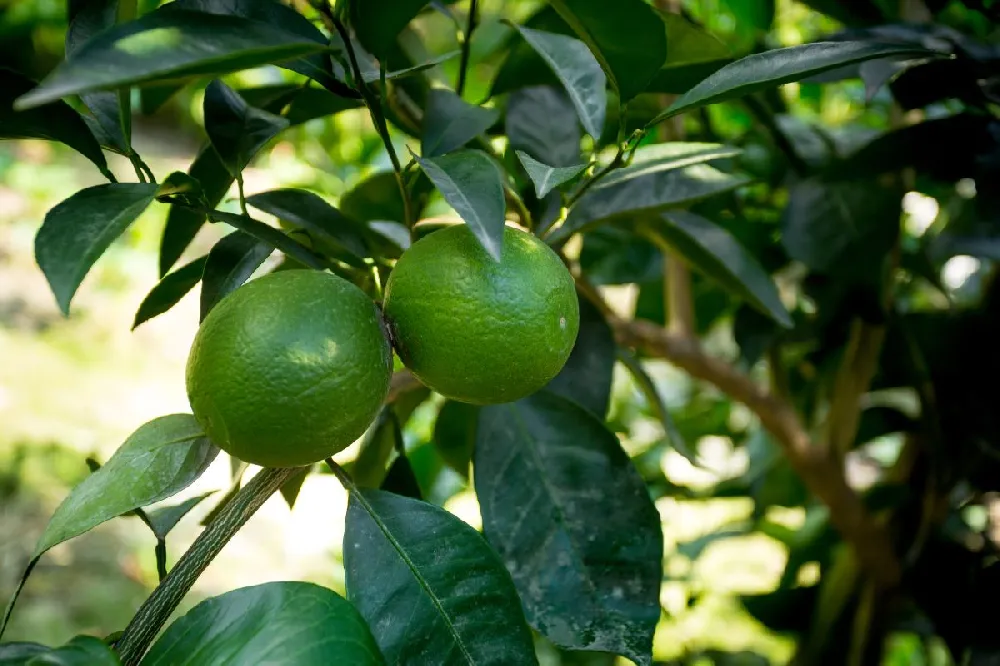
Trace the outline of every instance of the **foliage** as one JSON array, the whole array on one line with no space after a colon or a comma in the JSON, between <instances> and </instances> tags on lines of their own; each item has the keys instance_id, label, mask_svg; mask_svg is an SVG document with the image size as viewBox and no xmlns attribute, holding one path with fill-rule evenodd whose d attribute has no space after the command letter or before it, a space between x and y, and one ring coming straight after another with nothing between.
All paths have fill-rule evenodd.
<instances>
[{"instance_id":1,"label":"foliage","mask_svg":"<svg viewBox=\"0 0 1000 666\"><path fill-rule=\"evenodd\" d=\"M985 607L999 594L996 532L969 517L994 508L1000 457L994 341L1000 338L1000 294L995 286L1000 202L990 184L1000 182L1000 49L995 42L996 3L973 0L776 2L763 0L477 2L212 0L71 0L65 4L65 58L58 65L43 55L0 72L0 138L55 140L82 154L108 182L82 189L48 211L35 239L36 260L64 314L94 263L151 206L168 211L160 246L160 281L138 309L135 326L164 313L200 283L202 319L221 298L261 272L302 266L343 275L377 302L399 256L416 240L450 223L465 223L492 258L503 257L503 222L520 226L551 246L572 270L581 304L581 330L566 367L546 388L518 402L479 408L448 400L439 407L429 440L416 446L401 434L418 405L437 400L404 369L396 372L386 403L347 469L327 461L350 495L344 549L348 599L310 583L282 582L229 592L198 605L152 642L196 577L269 495L280 489L291 505L308 469L267 469L218 500L202 536L168 572L163 540L203 496L149 513L144 508L176 494L202 473L218 451L188 415L169 415L143 425L58 507L17 588L48 549L118 515L136 515L152 529L162 582L121 633L100 639L80 636L63 647L0 643L0 663L257 663L279 645L275 663L528 664L550 644L569 661L581 650L653 664L657 635L677 619L661 593L672 577L658 510L669 500L748 499L753 514L676 548L693 559L717 540L763 534L789 553L777 589L740 598L743 608L767 628L794 637L799 664L877 664L898 635L945 643L954 663L991 663L1000 653ZM383 164L347 190L315 185L246 193L244 173L277 139L295 132L337 168L324 132L350 114L362 119L370 156L355 160ZM185 173L154 174L132 144L132 121L201 92L205 144ZM704 468L707 442L721 437L742 453L746 467L698 490L672 483L658 461L672 454ZM481 534L442 508L445 465L474 486L482 516ZM236 229L201 256L187 256L205 223ZM693 379L678 400L653 370L665 360ZM753 663L753 654L684 654L678 662ZM611 399L618 369L642 398L620 405ZM822 102L830 89L849 101L850 112L832 118ZM805 522L792 528L774 519L777 507L800 508ZM270 84L240 85L247 69L274 74ZM934 201L934 219L921 222L912 201ZM132 165L134 178L115 173L108 151ZM636 298L623 306L608 288L625 285ZM426 26L454 26L454 39L435 38ZM961 285L953 277L962 262L973 267ZM633 436L651 421L655 437Z\"/></svg>"}]
</instances>

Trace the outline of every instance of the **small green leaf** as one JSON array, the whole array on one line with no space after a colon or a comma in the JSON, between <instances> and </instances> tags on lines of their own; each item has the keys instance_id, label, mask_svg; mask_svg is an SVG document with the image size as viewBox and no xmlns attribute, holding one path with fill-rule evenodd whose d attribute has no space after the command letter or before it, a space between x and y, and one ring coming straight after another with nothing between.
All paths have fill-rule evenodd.
<instances>
[{"instance_id":1,"label":"small green leaf","mask_svg":"<svg viewBox=\"0 0 1000 666\"><path fill-rule=\"evenodd\" d=\"M604 418L609 408L614 367L616 358L616 345L613 332L598 309L587 299L579 297L580 311L580 326L575 344L570 356L562 370L545 388L549 391L568 399L585 408L600 419Z\"/></svg>"},{"instance_id":2,"label":"small green leaf","mask_svg":"<svg viewBox=\"0 0 1000 666\"><path fill-rule=\"evenodd\" d=\"M77 112L64 102L58 101L29 112L15 111L13 107L14 100L29 91L35 86L34 82L14 72L0 68L0 139L36 138L60 142L75 150L94 163L109 180L114 180L100 146L87 124Z\"/></svg>"},{"instance_id":3,"label":"small green leaf","mask_svg":"<svg viewBox=\"0 0 1000 666\"><path fill-rule=\"evenodd\" d=\"M572 103L563 91L550 86L535 86L514 91L508 98L505 119L505 130L511 147L555 167L570 167L581 162L581 136L580 125Z\"/></svg>"},{"instance_id":4,"label":"small green leaf","mask_svg":"<svg viewBox=\"0 0 1000 666\"><path fill-rule=\"evenodd\" d=\"M702 164L673 170L659 171L629 179L607 187L593 189L582 197L571 209L565 222L551 233L549 243L560 242L577 232L607 221L616 220L627 222L644 213L683 206L736 189L750 182L748 178L728 174Z\"/></svg>"},{"instance_id":5,"label":"small green leaf","mask_svg":"<svg viewBox=\"0 0 1000 666\"><path fill-rule=\"evenodd\" d=\"M424 7L428 4L429 0L348 0L347 4L350 20L359 41L366 49L377 57L383 59L388 55L394 44L397 36Z\"/></svg>"},{"instance_id":6,"label":"small green leaf","mask_svg":"<svg viewBox=\"0 0 1000 666\"><path fill-rule=\"evenodd\" d=\"M470 104L450 90L436 88L430 91L423 121L421 147L421 152L424 157L435 157L449 153L463 146L476 137L482 134L496 122L499 117L498 111Z\"/></svg>"},{"instance_id":7,"label":"small green leaf","mask_svg":"<svg viewBox=\"0 0 1000 666\"><path fill-rule=\"evenodd\" d=\"M222 238L209 252L203 273L200 306L200 317L203 321L210 310L225 296L246 282L274 250L274 246L241 231L236 231Z\"/></svg>"},{"instance_id":8,"label":"small green leaf","mask_svg":"<svg viewBox=\"0 0 1000 666\"><path fill-rule=\"evenodd\" d=\"M447 400L442 404L435 421L433 436L433 442L439 454L446 464L464 477L468 477L475 444L479 410L479 406Z\"/></svg>"},{"instance_id":9,"label":"small green leaf","mask_svg":"<svg viewBox=\"0 0 1000 666\"><path fill-rule=\"evenodd\" d=\"M394 412L391 408L384 408L363 438L357 455L350 470L353 479L360 487L379 488L386 475L388 461L394 451L403 447L403 436Z\"/></svg>"},{"instance_id":10,"label":"small green leaf","mask_svg":"<svg viewBox=\"0 0 1000 666\"><path fill-rule=\"evenodd\" d=\"M329 245L330 253L355 266L365 267L364 257L368 256L364 235L367 231L364 227L329 204L316 194L304 190L288 189L280 189L257 194L247 198L247 204L307 231L321 245Z\"/></svg>"},{"instance_id":11,"label":"small green leaf","mask_svg":"<svg viewBox=\"0 0 1000 666\"><path fill-rule=\"evenodd\" d=\"M792 324L791 317L781 300L773 280L753 256L725 229L698 215L687 211L671 211L642 223L657 239L695 268L727 290L746 301L781 325L790 328Z\"/></svg>"},{"instance_id":12,"label":"small green leaf","mask_svg":"<svg viewBox=\"0 0 1000 666\"><path fill-rule=\"evenodd\" d=\"M70 303L77 289L91 267L110 245L151 203L158 187L153 184L131 183L112 183L84 189L58 204L47 213L44 221L35 238L35 255L37 263L45 275L63 313L68 314Z\"/></svg>"},{"instance_id":13,"label":"small green leaf","mask_svg":"<svg viewBox=\"0 0 1000 666\"><path fill-rule=\"evenodd\" d=\"M665 25L668 44L668 52L664 68L666 70L689 64L726 60L731 58L731 51L721 40L693 23L682 15L669 12L661 12L660 16Z\"/></svg>"},{"instance_id":14,"label":"small green leaf","mask_svg":"<svg viewBox=\"0 0 1000 666\"><path fill-rule=\"evenodd\" d=\"M176 10L164 8L105 31L79 49L72 58L59 65L39 86L15 102L15 108L24 109L36 107L71 95L159 82L180 81L201 76L212 76L292 59L329 48L324 44L315 42L264 23L233 16Z\"/></svg>"},{"instance_id":15,"label":"small green leaf","mask_svg":"<svg viewBox=\"0 0 1000 666\"><path fill-rule=\"evenodd\" d=\"M478 666L537 665L533 642L509 573L481 535L453 515L433 505L381 491L351 489L344 541L344 561L348 596L371 626L378 628L376 640L389 663L405 666Z\"/></svg>"},{"instance_id":16,"label":"small green leaf","mask_svg":"<svg viewBox=\"0 0 1000 666\"><path fill-rule=\"evenodd\" d=\"M481 411L474 466L476 490L482 512L484 532L513 576L531 625L556 644L571 649L611 652L624 655L641 665L650 665L653 634L660 615L659 593L662 576L663 539L658 513L641 478L615 436L590 412L559 396L543 391L518 402L485 407Z\"/></svg>"},{"instance_id":17,"label":"small green leaf","mask_svg":"<svg viewBox=\"0 0 1000 666\"><path fill-rule=\"evenodd\" d=\"M264 145L289 125L287 119L250 106L233 90L218 80L214 80L206 87L204 99L205 129L211 143L232 175L236 177Z\"/></svg>"},{"instance_id":18,"label":"small green leaf","mask_svg":"<svg viewBox=\"0 0 1000 666\"><path fill-rule=\"evenodd\" d=\"M164 539L176 525L183 518L200 503L215 493L215 490L200 495L192 497L176 505L162 507L147 513L151 529L157 538Z\"/></svg>"},{"instance_id":19,"label":"small green leaf","mask_svg":"<svg viewBox=\"0 0 1000 666\"><path fill-rule=\"evenodd\" d=\"M241 588L201 602L167 629L142 660L141 666L170 666L181 663L220 664L243 666L266 664L277 666L329 666L334 663L355 666L384 666L385 662L367 625L350 603L329 589L307 582L272 582L252 587Z\"/></svg>"},{"instance_id":20,"label":"small green leaf","mask_svg":"<svg viewBox=\"0 0 1000 666\"><path fill-rule=\"evenodd\" d=\"M582 164L565 167L553 167L539 162L523 151L517 150L516 154L519 160L524 167L535 188L536 194L539 199L543 198L553 189L570 181L582 172L588 165Z\"/></svg>"},{"instance_id":21,"label":"small green leaf","mask_svg":"<svg viewBox=\"0 0 1000 666\"><path fill-rule=\"evenodd\" d=\"M672 142L638 147L630 164L626 167L614 171L596 184L595 188L609 187L638 177L739 155L740 149L719 144L705 143Z\"/></svg>"},{"instance_id":22,"label":"small green leaf","mask_svg":"<svg viewBox=\"0 0 1000 666\"><path fill-rule=\"evenodd\" d=\"M132 328L133 330L141 324L157 316L166 312L179 302L201 280L207 259L206 255L191 262L164 277L154 286L141 303L135 316Z\"/></svg>"},{"instance_id":23,"label":"small green leaf","mask_svg":"<svg viewBox=\"0 0 1000 666\"><path fill-rule=\"evenodd\" d=\"M421 490L413 468L406 455L399 455L392 463L380 487L381 490L417 500L423 499Z\"/></svg>"},{"instance_id":24,"label":"small green leaf","mask_svg":"<svg viewBox=\"0 0 1000 666\"><path fill-rule=\"evenodd\" d=\"M919 56L934 56L934 52L908 45L842 41L844 42L821 42L777 49L745 57L720 69L680 97L667 109L655 117L647 126L652 126L675 115L697 108L746 95L758 90L800 80L819 73L847 65L877 58L908 55Z\"/></svg>"},{"instance_id":25,"label":"small green leaf","mask_svg":"<svg viewBox=\"0 0 1000 666\"><path fill-rule=\"evenodd\" d=\"M111 647L98 638L91 636L76 636L65 645L48 652L37 655L25 664L28 666L120 666L121 662Z\"/></svg>"},{"instance_id":26,"label":"small green leaf","mask_svg":"<svg viewBox=\"0 0 1000 666\"><path fill-rule=\"evenodd\" d=\"M585 130L594 138L599 138L604 125L607 104L606 77L600 65L585 44L574 38L514 25L522 36L546 62L562 83L575 107Z\"/></svg>"},{"instance_id":27,"label":"small green leaf","mask_svg":"<svg viewBox=\"0 0 1000 666\"><path fill-rule=\"evenodd\" d=\"M172 172L164 179L159 184L156 194L157 199L161 200L166 197L179 197L190 203L202 203L204 196L200 183L188 174L181 172Z\"/></svg>"},{"instance_id":28,"label":"small green leaf","mask_svg":"<svg viewBox=\"0 0 1000 666\"><path fill-rule=\"evenodd\" d=\"M552 6L593 53L604 71L610 84L618 93L623 104L642 93L668 57L666 32L657 12L648 4L642 0L549 0Z\"/></svg>"},{"instance_id":29,"label":"small green leaf","mask_svg":"<svg viewBox=\"0 0 1000 666\"><path fill-rule=\"evenodd\" d=\"M505 221L505 203L501 171L482 151L464 150L437 158L415 158L418 163L449 204L464 220L480 243L495 260L499 261L502 253L502 244Z\"/></svg>"},{"instance_id":30,"label":"small green leaf","mask_svg":"<svg viewBox=\"0 0 1000 666\"><path fill-rule=\"evenodd\" d=\"M309 267L321 270L328 268L329 264L326 259L277 229L247 216L219 211L213 211L208 215L213 220L223 222L260 240L271 245L293 259Z\"/></svg>"},{"instance_id":31,"label":"small green leaf","mask_svg":"<svg viewBox=\"0 0 1000 666\"><path fill-rule=\"evenodd\" d=\"M302 467L296 474L289 478L279 490L289 509L293 509L298 496L304 483L305 479L311 471L309 467Z\"/></svg>"}]
</instances>

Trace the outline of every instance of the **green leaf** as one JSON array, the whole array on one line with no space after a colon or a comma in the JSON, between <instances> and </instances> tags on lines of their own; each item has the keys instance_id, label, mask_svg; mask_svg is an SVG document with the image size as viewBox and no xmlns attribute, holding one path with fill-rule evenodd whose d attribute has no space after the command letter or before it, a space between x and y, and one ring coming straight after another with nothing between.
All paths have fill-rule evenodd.
<instances>
[{"instance_id":1,"label":"green leaf","mask_svg":"<svg viewBox=\"0 0 1000 666\"><path fill-rule=\"evenodd\" d=\"M213 211L208 215L213 220L223 222L260 240L271 245L293 259L309 267L321 270L330 267L326 259L277 229L247 216L219 211Z\"/></svg>"},{"instance_id":2,"label":"green leaf","mask_svg":"<svg viewBox=\"0 0 1000 666\"><path fill-rule=\"evenodd\" d=\"M519 160L524 167L535 188L536 194L539 199L544 198L550 191L570 181L586 169L587 164L581 164L565 167L553 167L539 162L523 151L517 150L516 154Z\"/></svg>"},{"instance_id":3,"label":"green leaf","mask_svg":"<svg viewBox=\"0 0 1000 666\"><path fill-rule=\"evenodd\" d=\"M36 86L34 82L14 72L0 68L0 139L13 139L36 138L60 142L75 150L94 163L105 177L113 181L114 177L109 170L106 159L97 140L82 117L65 102L57 101L30 112L14 111L13 101Z\"/></svg>"},{"instance_id":4,"label":"green leaf","mask_svg":"<svg viewBox=\"0 0 1000 666\"><path fill-rule=\"evenodd\" d=\"M63 313L68 314L70 303L77 289L91 267L110 245L151 203L158 187L153 184L131 183L114 183L91 187L80 191L58 204L48 212L35 238L35 255L37 263L45 275Z\"/></svg>"},{"instance_id":5,"label":"green leaf","mask_svg":"<svg viewBox=\"0 0 1000 666\"><path fill-rule=\"evenodd\" d=\"M598 189L611 186L642 176L735 156L741 153L740 149L720 144L704 143L670 142L639 147L635 152L631 163L626 167L613 171L594 186Z\"/></svg>"},{"instance_id":6,"label":"green leaf","mask_svg":"<svg viewBox=\"0 0 1000 666\"><path fill-rule=\"evenodd\" d=\"M720 69L680 97L667 109L655 117L647 126L652 126L675 115L701 107L746 95L758 90L803 79L812 75L847 65L877 58L907 55L923 56L934 55L934 52L908 45L900 45L845 41L841 42L820 42L778 49L748 56L734 62Z\"/></svg>"},{"instance_id":7,"label":"green leaf","mask_svg":"<svg viewBox=\"0 0 1000 666\"><path fill-rule=\"evenodd\" d=\"M615 436L590 412L561 397L542 391L518 402L482 408L474 465L476 491L482 511L484 532L512 573L531 625L557 645L578 650L606 651L621 654L642 665L650 665L653 633L660 615L659 594L662 575L663 540L659 516L641 478Z\"/></svg>"},{"instance_id":8,"label":"green leaf","mask_svg":"<svg viewBox=\"0 0 1000 666\"><path fill-rule=\"evenodd\" d=\"M668 45L668 54L663 68L668 70L683 65L724 60L731 58L731 51L722 41L707 31L694 24L682 15L669 12L661 12L660 17L665 25Z\"/></svg>"},{"instance_id":9,"label":"green leaf","mask_svg":"<svg viewBox=\"0 0 1000 666\"><path fill-rule=\"evenodd\" d=\"M112 648L98 638L91 636L76 636L63 646L36 656L27 662L27 666L120 666L121 662Z\"/></svg>"},{"instance_id":10,"label":"green leaf","mask_svg":"<svg viewBox=\"0 0 1000 666\"><path fill-rule=\"evenodd\" d=\"M423 496L416 475L406 455L399 455L393 462L385 476L380 488L381 490L416 500L422 500Z\"/></svg>"},{"instance_id":11,"label":"green leaf","mask_svg":"<svg viewBox=\"0 0 1000 666\"><path fill-rule=\"evenodd\" d=\"M776 11L775 0L722 0L724 4L734 16L738 25L751 27L760 32L765 32L769 31L774 20Z\"/></svg>"},{"instance_id":12,"label":"green leaf","mask_svg":"<svg viewBox=\"0 0 1000 666\"><path fill-rule=\"evenodd\" d=\"M202 76L213 76L292 59L329 48L325 45L263 23L233 16L174 10L164 8L103 32L83 46L68 60L59 65L38 87L17 100L14 108L25 109L35 107L72 95L143 84L181 81Z\"/></svg>"},{"instance_id":13,"label":"green leaf","mask_svg":"<svg viewBox=\"0 0 1000 666\"><path fill-rule=\"evenodd\" d=\"M200 503L215 493L215 490L200 495L192 497L176 505L163 507L156 510L147 512L150 526L155 536L159 539L164 539L176 525L183 518Z\"/></svg>"},{"instance_id":14,"label":"green leaf","mask_svg":"<svg viewBox=\"0 0 1000 666\"><path fill-rule=\"evenodd\" d=\"M537 86L517 90L510 94L507 104L505 119L505 129L511 148L524 152L535 159L557 167L569 167L581 162L580 142L581 136L580 126L572 103L563 91L549 86Z\"/></svg>"},{"instance_id":15,"label":"green leaf","mask_svg":"<svg viewBox=\"0 0 1000 666\"><path fill-rule=\"evenodd\" d=\"M354 666L383 666L385 662L368 627L350 603L329 589L307 582L273 582L251 587L241 588L201 602L167 629L142 660L140 666L165 666L183 663L220 664L243 666L266 664L277 666L328 666L332 664L350 664Z\"/></svg>"},{"instance_id":16,"label":"green leaf","mask_svg":"<svg viewBox=\"0 0 1000 666\"><path fill-rule=\"evenodd\" d=\"M500 261L505 220L505 201L501 174L497 166L482 151L464 150L436 158L415 158L424 172L441 193L447 202L464 220L480 243L495 260Z\"/></svg>"},{"instance_id":17,"label":"green leaf","mask_svg":"<svg viewBox=\"0 0 1000 666\"><path fill-rule=\"evenodd\" d=\"M562 370L545 388L549 391L568 399L583 407L602 420L609 408L614 366L616 358L616 345L613 333L600 311L588 299L580 298L580 324L578 336L570 356Z\"/></svg>"},{"instance_id":18,"label":"green leaf","mask_svg":"<svg viewBox=\"0 0 1000 666\"><path fill-rule=\"evenodd\" d=\"M437 88L430 91L423 121L421 145L421 152L424 157L435 157L449 153L463 146L476 137L482 134L496 122L499 117L498 111L470 104L450 90Z\"/></svg>"},{"instance_id":19,"label":"green leaf","mask_svg":"<svg viewBox=\"0 0 1000 666\"><path fill-rule=\"evenodd\" d=\"M613 89L617 91L623 104L642 92L657 73L667 58L667 45L666 32L657 12L642 0L549 0L552 6L595 55Z\"/></svg>"},{"instance_id":20,"label":"green leaf","mask_svg":"<svg viewBox=\"0 0 1000 666\"><path fill-rule=\"evenodd\" d=\"M285 482L279 490L289 509L293 509L298 496L304 483L305 479L311 471L310 467L303 467Z\"/></svg>"},{"instance_id":21,"label":"green leaf","mask_svg":"<svg viewBox=\"0 0 1000 666\"><path fill-rule=\"evenodd\" d=\"M162 278L152 289L143 300L136 313L132 327L133 330L146 321L166 312L179 302L201 280L207 260L207 255L191 262Z\"/></svg>"},{"instance_id":22,"label":"green leaf","mask_svg":"<svg viewBox=\"0 0 1000 666\"><path fill-rule=\"evenodd\" d=\"M574 38L514 25L525 40L545 61L563 84L577 112L585 130L593 137L599 138L603 127L607 107L606 78L600 65L585 44Z\"/></svg>"},{"instance_id":23,"label":"green leaf","mask_svg":"<svg viewBox=\"0 0 1000 666\"><path fill-rule=\"evenodd\" d=\"M257 194L247 198L247 203L252 206L306 231L321 245L328 246L331 254L355 266L365 267L364 257L368 256L364 235L367 231L364 227L329 204L316 194L304 190L288 189L280 189Z\"/></svg>"},{"instance_id":24,"label":"green leaf","mask_svg":"<svg viewBox=\"0 0 1000 666\"><path fill-rule=\"evenodd\" d=\"M204 119L206 132L212 145L218 153L229 172L236 177L264 145L289 125L287 119L250 106L233 90L218 80L214 80L206 87L204 99Z\"/></svg>"},{"instance_id":25,"label":"green leaf","mask_svg":"<svg viewBox=\"0 0 1000 666\"><path fill-rule=\"evenodd\" d=\"M399 192L395 175L392 171L382 171L370 176L343 195L339 203L340 211L359 222L387 221L405 223L404 205ZM413 219L418 219L433 186L426 176L421 174L410 188Z\"/></svg>"},{"instance_id":26,"label":"green leaf","mask_svg":"<svg viewBox=\"0 0 1000 666\"><path fill-rule=\"evenodd\" d=\"M657 172L637 177L604 188L594 188L582 197L571 209L563 225L551 232L549 243L560 242L575 233L603 222L614 220L630 221L644 213L688 205L706 198L734 190L750 182L747 178L730 175L703 164L683 168Z\"/></svg>"},{"instance_id":27,"label":"green leaf","mask_svg":"<svg viewBox=\"0 0 1000 666\"><path fill-rule=\"evenodd\" d=\"M754 257L725 229L698 215L687 211L671 211L642 223L656 238L686 262L736 296L744 300L783 326L790 328L792 324L791 317L781 300L774 282Z\"/></svg>"},{"instance_id":28,"label":"green leaf","mask_svg":"<svg viewBox=\"0 0 1000 666\"><path fill-rule=\"evenodd\" d=\"M447 400L442 404L435 421L433 436L433 442L439 454L446 464L464 477L468 477L475 444L479 410L479 406Z\"/></svg>"},{"instance_id":29,"label":"green leaf","mask_svg":"<svg viewBox=\"0 0 1000 666\"><path fill-rule=\"evenodd\" d=\"M348 596L371 626L378 628L376 639L388 663L404 666L444 666L537 664L532 637L525 621L513 582L497 555L474 529L442 509L426 503L381 491L353 489L349 500L344 541L344 561Z\"/></svg>"},{"instance_id":30,"label":"green leaf","mask_svg":"<svg viewBox=\"0 0 1000 666\"><path fill-rule=\"evenodd\" d=\"M274 246L241 231L236 231L227 235L215 245L209 253L204 268L200 300L200 317L203 321L210 310L225 296L246 282L271 254L274 250Z\"/></svg>"},{"instance_id":31,"label":"green leaf","mask_svg":"<svg viewBox=\"0 0 1000 666\"><path fill-rule=\"evenodd\" d=\"M48 652L52 649L47 646L36 643L24 642L12 642L8 643L0 643L0 666L24 666L34 657Z\"/></svg>"},{"instance_id":32,"label":"green leaf","mask_svg":"<svg viewBox=\"0 0 1000 666\"><path fill-rule=\"evenodd\" d=\"M351 24L359 41L367 50L379 58L385 58L393 47L397 36L422 9L428 4L429 0L348 0L348 10Z\"/></svg>"},{"instance_id":33,"label":"green leaf","mask_svg":"<svg viewBox=\"0 0 1000 666\"><path fill-rule=\"evenodd\" d=\"M351 467L351 474L355 483L362 487L375 488L380 487L386 475L388 461L395 450L400 450L404 447L402 431L392 408L384 408L363 438L357 455Z\"/></svg>"}]
</instances>

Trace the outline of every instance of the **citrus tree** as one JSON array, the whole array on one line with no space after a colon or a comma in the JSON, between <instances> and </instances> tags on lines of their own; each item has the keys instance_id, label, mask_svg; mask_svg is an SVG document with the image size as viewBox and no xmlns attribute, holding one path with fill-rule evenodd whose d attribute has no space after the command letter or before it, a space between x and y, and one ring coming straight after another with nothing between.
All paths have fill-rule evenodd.
<instances>
[{"instance_id":1,"label":"citrus tree","mask_svg":"<svg viewBox=\"0 0 1000 666\"><path fill-rule=\"evenodd\" d=\"M161 279L138 308L136 326L166 311L199 284L202 322L187 365L192 414L169 414L141 426L59 506L34 550L17 592L48 550L120 515L138 516L154 534L160 583L122 631L54 646L0 643L0 664L534 664L538 636L569 654L596 653L651 665L665 571L658 497L750 497L754 518L736 531L765 533L788 547L788 561L777 591L741 600L766 627L797 636L799 664L879 664L888 636L903 629L944 643L957 663L992 663L1000 652L986 607L1000 589L1000 563L985 513L1000 480L996 377L1000 316L990 260L997 256L1000 52L987 40L999 6L986 0L809 2L816 41L777 49L767 36L777 3L560 0L532 3L429 2L425 0L172 0L68 0L65 59L39 82L13 70L0 70L0 137L60 141L87 157L108 182L79 191L47 212L35 239L36 260L64 314L91 266L148 206L170 207L158 254ZM291 503L309 473L334 473L349 493L343 551L348 598L308 582L280 582L228 591L167 622L198 576L267 498L280 490ZM242 174L258 153L289 128L359 109L366 112L391 167L371 174L340 198L299 188L248 193ZM203 89L206 144L185 172L155 174L131 144L132 112L151 113L191 86ZM482 514L482 534L438 506L400 433L415 408L439 395L433 456L470 480ZM198 539L171 568L165 559L167 534L203 497L144 510L186 489L221 452L263 469L218 502ZM724 435L748 453L748 470L697 494L668 482L657 461L668 448L700 465L699 437ZM814 92L857 78L869 110L831 130L803 104L792 110L775 88L793 81ZM682 406L673 410L647 369L651 359L666 360L693 379ZM637 410L656 419L661 436L627 453L616 434L636 427ZM957 255L982 259L962 290L947 286L942 269ZM234 88L232 73L267 66L282 68L281 84ZM206 255L181 262L206 223L233 228ZM615 370L626 372L642 400L627 408L610 404ZM905 205L918 192L940 205L932 224L918 225ZM806 524L794 531L767 517L773 506L806 507ZM454 32L453 51L415 27L430 14ZM470 91L474 67L497 62L484 89ZM126 176L108 168L107 151L124 156L134 172ZM345 466L331 457L360 438L359 455ZM634 302L610 299L618 285L631 285ZM734 401L747 407L749 418L733 418Z\"/></svg>"}]
</instances>

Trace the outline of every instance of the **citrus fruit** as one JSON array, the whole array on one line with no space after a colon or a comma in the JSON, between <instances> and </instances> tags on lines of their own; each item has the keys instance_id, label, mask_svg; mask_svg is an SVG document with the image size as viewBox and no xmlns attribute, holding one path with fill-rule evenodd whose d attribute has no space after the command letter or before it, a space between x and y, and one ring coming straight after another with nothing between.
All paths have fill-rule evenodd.
<instances>
[{"instance_id":1,"label":"citrus fruit","mask_svg":"<svg viewBox=\"0 0 1000 666\"><path fill-rule=\"evenodd\" d=\"M467 226L458 225L434 232L414 243L398 260L385 286L384 313L402 362L427 386L453 400L481 405L515 401L542 388L562 369L573 347L579 328L579 306L572 277L556 253L533 235L505 226L501 261L495 261L479 244Z\"/></svg>"},{"instance_id":2,"label":"citrus fruit","mask_svg":"<svg viewBox=\"0 0 1000 666\"><path fill-rule=\"evenodd\" d=\"M198 330L188 360L186 378L187 390L193 413L212 441L225 451L246 462L272 467L298 466L317 462L343 449L360 436L375 417L387 393L392 369L391 349L376 305L356 286L335 275L312 270L288 270L262 276L229 294L212 309Z\"/></svg>"}]
</instances>

